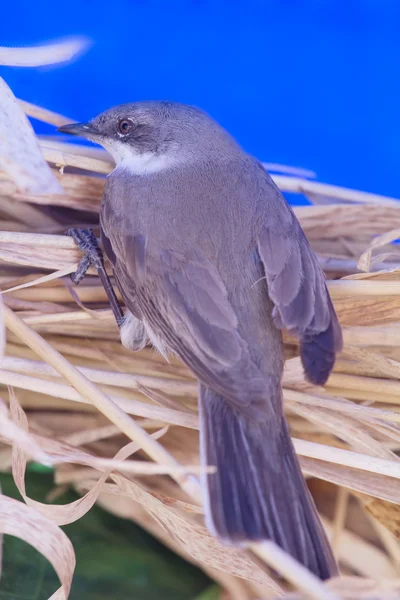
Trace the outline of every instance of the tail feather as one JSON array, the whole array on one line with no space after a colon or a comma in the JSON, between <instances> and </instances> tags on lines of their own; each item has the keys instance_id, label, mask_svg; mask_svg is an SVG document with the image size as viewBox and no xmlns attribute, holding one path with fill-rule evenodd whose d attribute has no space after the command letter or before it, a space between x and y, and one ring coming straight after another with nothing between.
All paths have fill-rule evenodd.
<instances>
[{"instance_id":1,"label":"tail feather","mask_svg":"<svg viewBox=\"0 0 400 600\"><path fill-rule=\"evenodd\" d=\"M300 344L300 354L306 377L310 382L316 385L324 385L328 378L334 366L336 353L341 351L343 343L341 329L330 297L328 297L331 318L328 326L326 330L318 333L308 333L302 336Z\"/></svg>"},{"instance_id":2,"label":"tail feather","mask_svg":"<svg viewBox=\"0 0 400 600\"><path fill-rule=\"evenodd\" d=\"M314 504L301 472L284 418L278 417L272 422L257 423L245 419L228 402L208 388L200 385L201 451L203 464L214 465L218 469L215 474L205 475L205 508L207 525L212 532L228 543L241 544L250 541L272 540L307 567L323 580L337 574L337 567Z\"/></svg>"}]
</instances>

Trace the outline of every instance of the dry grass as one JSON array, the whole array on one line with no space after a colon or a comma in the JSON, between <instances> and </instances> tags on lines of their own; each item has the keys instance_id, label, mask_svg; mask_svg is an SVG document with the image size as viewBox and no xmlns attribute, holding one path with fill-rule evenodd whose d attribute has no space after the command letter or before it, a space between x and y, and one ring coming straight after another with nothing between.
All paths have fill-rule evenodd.
<instances>
[{"instance_id":1,"label":"dry grass","mask_svg":"<svg viewBox=\"0 0 400 600\"><path fill-rule=\"evenodd\" d=\"M102 193L103 177L113 166L104 152L51 140L37 140L32 136L29 154L21 158L21 146L0 149L0 279L8 341L0 371L0 392L10 405L0 404L0 469L10 469L27 505L0 496L0 531L24 538L50 559L63 585L52 598L67 598L74 567L73 548L58 526L78 519L97 501L108 510L136 521L178 553L207 571L235 600L266 599L289 593L288 598L397 598L400 593L400 483L400 272L396 267L400 259L400 248L389 243L399 235L400 205L391 199L324 185L305 178L276 175L281 189L302 191L324 206L296 207L296 213L327 274L332 297L344 330L345 348L325 388L315 388L304 382L296 341L285 334L287 358L283 384L287 416L304 471L332 541L343 576L324 585L273 544L257 544L246 550L222 547L203 527L198 478L197 385L188 370L174 358L168 364L150 348L135 354L123 349L100 282L94 275L74 289L67 274L73 272L80 256L72 240L61 233L72 224L97 225L97 211ZM71 484L83 497L66 506L39 503L25 494L24 478L27 459L55 465L55 491ZM21 107L29 114L58 125L64 118L26 103L15 103L7 92L15 124L23 120ZM356 264L365 250L359 265L374 272L358 273ZM45 182L38 196L38 182ZM50 168L41 158L39 146ZM135 452L137 460L126 460ZM33 153L37 159L32 173Z\"/></svg>"}]
</instances>

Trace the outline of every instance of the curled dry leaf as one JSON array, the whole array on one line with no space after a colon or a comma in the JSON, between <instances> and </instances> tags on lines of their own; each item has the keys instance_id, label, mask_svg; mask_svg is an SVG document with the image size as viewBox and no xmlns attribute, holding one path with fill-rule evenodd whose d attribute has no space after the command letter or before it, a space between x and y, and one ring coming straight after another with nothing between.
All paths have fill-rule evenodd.
<instances>
[{"instance_id":1,"label":"curled dry leaf","mask_svg":"<svg viewBox=\"0 0 400 600\"><path fill-rule=\"evenodd\" d=\"M69 266L64 269L59 270L55 272L45 276L39 277L36 279L4 290L0 293L4 294L30 287L44 283L63 277L72 273L76 270L77 266L77 262L75 265Z\"/></svg>"},{"instance_id":2,"label":"curled dry leaf","mask_svg":"<svg viewBox=\"0 0 400 600\"><path fill-rule=\"evenodd\" d=\"M4 171L13 182L18 190L27 194L63 194L63 190L47 164L43 156L32 128L26 116L21 109L10 89L2 78L0 78L0 170Z\"/></svg>"},{"instance_id":3,"label":"curled dry leaf","mask_svg":"<svg viewBox=\"0 0 400 600\"><path fill-rule=\"evenodd\" d=\"M374 238L370 245L360 257L358 263L358 268L363 271L369 271L371 262L372 255L372 251L375 249L383 246L394 241L400 237L400 228L396 228L389 231L380 236Z\"/></svg>"},{"instance_id":4,"label":"curled dry leaf","mask_svg":"<svg viewBox=\"0 0 400 600\"><path fill-rule=\"evenodd\" d=\"M59 525L64 525L74 522L86 514L94 504L112 470L111 468L105 470L95 485L82 498L65 505L48 505L29 498L26 493L25 482L25 474L27 461L25 452L16 442L13 447L12 468L14 480L25 502ZM68 445L49 440L45 440L48 455L57 456L59 462L64 459L68 461L75 459L96 468L99 464L95 458L84 452L78 451ZM10 393L10 407L14 421L24 432L28 433L28 423L25 413L21 408L15 394ZM140 447L134 443L129 443L116 454L115 459L122 461L125 458L138 451ZM156 439L162 437L166 431L165 428L152 436ZM34 448L38 446L37 442L30 435L30 442Z\"/></svg>"},{"instance_id":5,"label":"curled dry leaf","mask_svg":"<svg viewBox=\"0 0 400 600\"><path fill-rule=\"evenodd\" d=\"M25 430L16 424L15 421L9 418L6 405L0 400L1 404L0 419L0 438L8 443L14 444L22 451L28 454L32 459L45 464L51 463L51 459Z\"/></svg>"},{"instance_id":6,"label":"curled dry leaf","mask_svg":"<svg viewBox=\"0 0 400 600\"><path fill-rule=\"evenodd\" d=\"M8 497L0 494L0 532L20 538L38 550L53 566L61 582L61 588L48 600L67 600L75 567L75 556L72 544L64 532L53 522L35 509Z\"/></svg>"}]
</instances>

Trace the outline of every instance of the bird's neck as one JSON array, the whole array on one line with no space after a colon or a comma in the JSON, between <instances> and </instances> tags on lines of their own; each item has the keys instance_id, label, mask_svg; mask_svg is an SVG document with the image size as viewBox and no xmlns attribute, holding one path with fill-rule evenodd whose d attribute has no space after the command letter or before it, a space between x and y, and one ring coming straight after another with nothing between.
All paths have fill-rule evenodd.
<instances>
[{"instance_id":1,"label":"bird's neck","mask_svg":"<svg viewBox=\"0 0 400 600\"><path fill-rule=\"evenodd\" d=\"M148 152L138 154L130 153L130 152L116 160L116 164L117 168L126 170L135 175L141 175L150 174L166 170L176 165L179 161L174 155L166 154L159 154Z\"/></svg>"}]
</instances>

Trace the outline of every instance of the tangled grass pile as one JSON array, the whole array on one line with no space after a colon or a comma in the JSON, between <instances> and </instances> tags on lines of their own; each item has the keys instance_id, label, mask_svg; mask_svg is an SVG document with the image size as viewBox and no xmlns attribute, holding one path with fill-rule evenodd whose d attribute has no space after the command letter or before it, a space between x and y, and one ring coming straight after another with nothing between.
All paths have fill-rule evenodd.
<instances>
[{"instance_id":1,"label":"tangled grass pile","mask_svg":"<svg viewBox=\"0 0 400 600\"><path fill-rule=\"evenodd\" d=\"M342 577L323 584L270 542L243 549L224 547L208 533L203 524L198 479L199 470L197 385L188 369L173 357L168 363L150 348L134 354L123 348L103 289L95 273L76 288L69 279L81 256L72 239L62 234L70 226L91 226L98 234L98 209L105 176L112 168L111 158L102 150L35 136L25 115L59 126L71 120L16 99L0 79L0 273L6 341L0 372L0 470L11 470L26 504L0 495L0 531L24 538L51 560L62 585L52 598L68 598L74 567L73 547L59 526L77 520L96 502L112 512L134 520L179 554L206 571L232 599L306 598L381 599L400 597L400 465L400 247L392 243L400 234L400 203L393 199L317 183L309 174L271 165L277 183L283 191L303 193L314 205L297 207L295 211L326 273L329 287L344 333L344 349L324 389L313 387L304 380L296 341L285 334L286 365L283 382L286 413L301 464L340 563ZM27 460L54 465L55 487L52 498L67 485L78 491L82 498L68 505L42 504L27 496L24 481Z\"/></svg>"}]
</instances>

